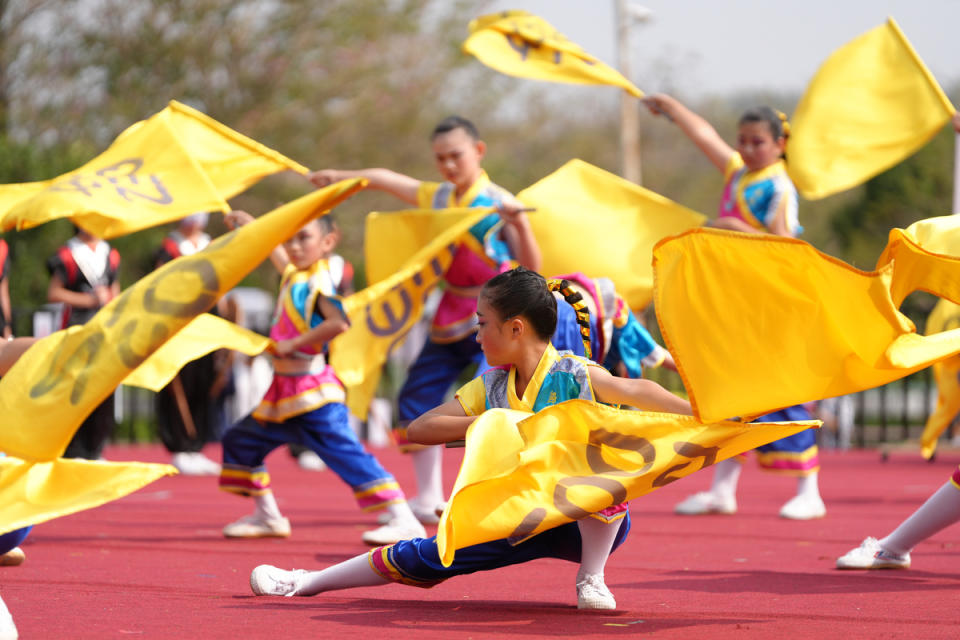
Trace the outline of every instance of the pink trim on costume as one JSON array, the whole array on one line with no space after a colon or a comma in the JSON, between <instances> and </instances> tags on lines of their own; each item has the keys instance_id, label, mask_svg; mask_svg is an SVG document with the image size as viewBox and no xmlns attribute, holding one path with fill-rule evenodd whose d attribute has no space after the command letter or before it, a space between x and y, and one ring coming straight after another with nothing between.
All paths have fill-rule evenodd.
<instances>
[{"instance_id":1,"label":"pink trim on costume","mask_svg":"<svg viewBox=\"0 0 960 640\"><path fill-rule=\"evenodd\" d=\"M357 502L362 511L372 511L384 508L391 504L396 504L405 501L405 496L401 488L394 483L393 487L385 488L375 493L361 497L357 497Z\"/></svg>"},{"instance_id":2,"label":"pink trim on costume","mask_svg":"<svg viewBox=\"0 0 960 640\"><path fill-rule=\"evenodd\" d=\"M819 467L819 457L815 456L805 461L801 461L794 459L769 459L769 455L758 459L759 465L763 469L783 471L812 471Z\"/></svg>"}]
</instances>

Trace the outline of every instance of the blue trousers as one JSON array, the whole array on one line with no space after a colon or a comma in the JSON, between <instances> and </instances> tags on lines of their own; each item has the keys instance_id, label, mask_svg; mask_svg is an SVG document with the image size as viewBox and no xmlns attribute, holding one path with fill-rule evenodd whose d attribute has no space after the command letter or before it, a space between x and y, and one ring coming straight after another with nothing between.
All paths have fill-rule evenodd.
<instances>
[{"instance_id":1,"label":"blue trousers","mask_svg":"<svg viewBox=\"0 0 960 640\"><path fill-rule=\"evenodd\" d=\"M385 483L395 483L391 474L385 470L376 458L365 449L349 424L346 405L340 403L330 403L317 409L279 423L261 423L249 415L226 432L222 440L224 469L221 479L221 488L242 493L262 493L269 485L269 479L261 480L265 474L264 458L276 448L289 443L301 444L317 453L330 469L356 492L362 492Z\"/></svg>"},{"instance_id":2,"label":"blue trousers","mask_svg":"<svg viewBox=\"0 0 960 640\"><path fill-rule=\"evenodd\" d=\"M518 544L512 544L505 539L475 545L457 550L451 567L444 567L440 561L436 537L406 540L370 551L371 566L386 579L412 586L430 587L451 577L523 563L542 558L555 558L580 563L582 542L577 522L571 522L543 532ZM628 512L620 522L620 527L613 545L614 550L624 542L631 526L630 516Z\"/></svg>"}]
</instances>

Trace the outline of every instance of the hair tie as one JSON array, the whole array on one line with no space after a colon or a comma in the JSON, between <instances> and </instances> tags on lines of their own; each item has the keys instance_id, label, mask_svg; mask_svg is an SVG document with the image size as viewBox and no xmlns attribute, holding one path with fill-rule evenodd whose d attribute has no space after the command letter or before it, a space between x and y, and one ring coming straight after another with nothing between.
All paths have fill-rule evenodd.
<instances>
[{"instance_id":1,"label":"hair tie","mask_svg":"<svg viewBox=\"0 0 960 640\"><path fill-rule=\"evenodd\" d=\"M790 133L790 124L785 113L778 110L774 110L781 122L781 127L784 138L789 137Z\"/></svg>"},{"instance_id":2,"label":"hair tie","mask_svg":"<svg viewBox=\"0 0 960 640\"><path fill-rule=\"evenodd\" d=\"M580 293L572 288L571 284L568 280L554 279L549 279L547 284L550 291L556 291L562 294L564 299L576 311L576 320L580 328L581 338L584 344L585 355L588 359L592 359L592 351L590 345L590 312Z\"/></svg>"}]
</instances>

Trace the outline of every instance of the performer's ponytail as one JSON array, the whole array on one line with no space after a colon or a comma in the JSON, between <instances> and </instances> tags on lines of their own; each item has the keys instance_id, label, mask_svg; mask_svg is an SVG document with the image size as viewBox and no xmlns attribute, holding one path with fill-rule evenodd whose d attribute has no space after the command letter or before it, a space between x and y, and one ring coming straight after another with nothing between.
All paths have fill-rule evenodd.
<instances>
[{"instance_id":1,"label":"performer's ponytail","mask_svg":"<svg viewBox=\"0 0 960 640\"><path fill-rule=\"evenodd\" d=\"M580 292L574 290L568 280L552 279L547 281L548 286L551 291L557 291L563 296L565 301L575 310L577 322L580 327L581 338L583 341L586 358L592 358L590 342L590 312Z\"/></svg>"}]
</instances>

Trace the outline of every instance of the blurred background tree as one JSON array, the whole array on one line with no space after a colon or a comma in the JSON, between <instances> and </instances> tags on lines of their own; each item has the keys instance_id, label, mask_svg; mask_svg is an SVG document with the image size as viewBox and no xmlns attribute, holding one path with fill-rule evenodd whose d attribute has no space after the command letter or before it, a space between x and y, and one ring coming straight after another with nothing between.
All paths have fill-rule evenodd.
<instances>
[{"instance_id":1,"label":"blurred background tree","mask_svg":"<svg viewBox=\"0 0 960 640\"><path fill-rule=\"evenodd\" d=\"M171 98L182 101L311 168L385 166L428 180L437 177L427 139L434 123L454 112L474 119L489 147L485 165L494 180L516 193L576 157L618 174L619 97L616 88L559 86L502 76L460 52L469 20L489 10L484 0L326 0L320 4L286 0L0 0L0 184L46 179L81 165L105 148L126 127L161 110ZM871 268L891 227L950 212L952 135L947 129L915 156L859 188L816 202L800 202L804 237L820 249L863 268ZM697 211L715 215L723 177L672 124L641 109L643 185ZM754 92L704 97L688 84L698 61L667 54L635 65L640 87L672 92L712 122L726 139L733 141L738 116L749 106L768 103L790 114L800 95ZM30 333L28 312L44 303L48 277L43 262L72 233L69 223L59 222L28 231L7 234L13 258L12 294L18 334ZM363 216L370 211L397 209L399 202L383 194L363 192L335 212L345 237L340 251L357 266L361 285ZM258 215L311 189L303 178L289 173L270 177L230 203ZM168 229L156 228L111 241L125 256L120 278L125 287L150 270L152 253ZM271 289L276 281L272 269L263 266L244 282ZM224 230L216 214L209 229L214 236Z\"/></svg>"}]
</instances>

